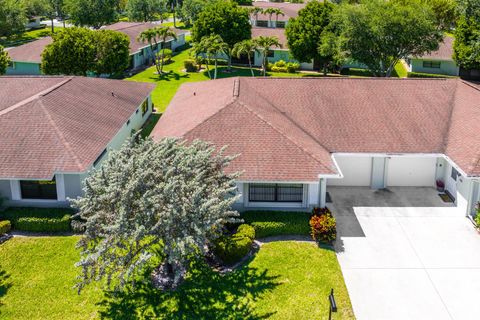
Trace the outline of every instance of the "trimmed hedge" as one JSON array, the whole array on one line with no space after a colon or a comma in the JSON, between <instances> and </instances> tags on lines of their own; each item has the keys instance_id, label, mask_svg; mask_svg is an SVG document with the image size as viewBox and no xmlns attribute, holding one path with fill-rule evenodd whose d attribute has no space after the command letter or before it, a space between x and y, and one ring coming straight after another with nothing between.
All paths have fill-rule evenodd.
<instances>
[{"instance_id":1,"label":"trimmed hedge","mask_svg":"<svg viewBox=\"0 0 480 320\"><path fill-rule=\"evenodd\" d=\"M271 211L246 211L241 214L241 218L247 223L254 227L257 238L261 238L280 235L310 235L310 229L309 224L310 212Z\"/></svg>"},{"instance_id":2,"label":"trimmed hedge","mask_svg":"<svg viewBox=\"0 0 480 320\"><path fill-rule=\"evenodd\" d=\"M255 237L255 232L254 228L245 224L241 224L238 228L236 233L232 235L219 238L215 243L214 252L225 264L230 265L234 264L239 261L248 254L252 247L253 241Z\"/></svg>"},{"instance_id":3,"label":"trimmed hedge","mask_svg":"<svg viewBox=\"0 0 480 320\"><path fill-rule=\"evenodd\" d=\"M453 76L444 75L438 74L420 73L418 72L408 72L407 75L408 78L456 78Z\"/></svg>"},{"instance_id":4,"label":"trimmed hedge","mask_svg":"<svg viewBox=\"0 0 480 320\"><path fill-rule=\"evenodd\" d=\"M13 229L15 230L37 232L66 232L71 231L70 221L73 214L73 210L64 208L10 208L5 211L0 213L0 219L10 220Z\"/></svg>"},{"instance_id":5,"label":"trimmed hedge","mask_svg":"<svg viewBox=\"0 0 480 320\"><path fill-rule=\"evenodd\" d=\"M11 222L7 220L2 220L4 221L0 221L0 235L2 235L8 233L11 229Z\"/></svg>"}]
</instances>

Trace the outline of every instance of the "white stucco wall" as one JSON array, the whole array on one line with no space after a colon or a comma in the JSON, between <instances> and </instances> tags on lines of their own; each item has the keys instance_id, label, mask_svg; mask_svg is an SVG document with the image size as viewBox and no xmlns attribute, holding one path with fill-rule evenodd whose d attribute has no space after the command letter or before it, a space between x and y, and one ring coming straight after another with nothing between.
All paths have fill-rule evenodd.
<instances>
[{"instance_id":1,"label":"white stucco wall","mask_svg":"<svg viewBox=\"0 0 480 320\"><path fill-rule=\"evenodd\" d=\"M428 59L430 60L418 59L410 59L409 71L414 72L425 73L436 74L440 74L454 76L459 76L459 68L453 60L434 60ZM423 67L423 61L436 61L440 62L440 68L429 68Z\"/></svg>"},{"instance_id":2,"label":"white stucco wall","mask_svg":"<svg viewBox=\"0 0 480 320\"><path fill-rule=\"evenodd\" d=\"M435 187L436 157L390 157L387 161L387 186L407 186L430 187Z\"/></svg>"},{"instance_id":3,"label":"white stucco wall","mask_svg":"<svg viewBox=\"0 0 480 320\"><path fill-rule=\"evenodd\" d=\"M367 156L345 156L336 155L334 158L341 171L344 176L342 179L327 179L327 186L370 186L371 181L372 163L372 158Z\"/></svg>"}]
</instances>

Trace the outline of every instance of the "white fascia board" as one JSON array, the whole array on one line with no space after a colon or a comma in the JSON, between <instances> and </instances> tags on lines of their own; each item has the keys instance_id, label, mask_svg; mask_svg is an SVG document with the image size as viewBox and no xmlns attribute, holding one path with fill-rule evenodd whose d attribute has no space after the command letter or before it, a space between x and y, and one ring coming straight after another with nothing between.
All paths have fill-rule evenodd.
<instances>
[{"instance_id":1,"label":"white fascia board","mask_svg":"<svg viewBox=\"0 0 480 320\"><path fill-rule=\"evenodd\" d=\"M283 184L303 184L318 183L318 180L308 181L296 181L280 180L276 180L272 181L268 180L236 180L237 183L265 183L265 184L269 183L274 184L274 183Z\"/></svg>"}]
</instances>

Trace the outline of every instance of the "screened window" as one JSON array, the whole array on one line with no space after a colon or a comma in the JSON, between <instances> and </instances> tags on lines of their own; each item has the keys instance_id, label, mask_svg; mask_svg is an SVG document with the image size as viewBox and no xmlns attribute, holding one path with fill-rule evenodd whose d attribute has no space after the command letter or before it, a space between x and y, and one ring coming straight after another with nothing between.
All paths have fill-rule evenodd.
<instances>
[{"instance_id":1,"label":"screened window","mask_svg":"<svg viewBox=\"0 0 480 320\"><path fill-rule=\"evenodd\" d=\"M423 61L423 67L426 68L440 68L440 65L441 63L437 61Z\"/></svg>"},{"instance_id":2,"label":"screened window","mask_svg":"<svg viewBox=\"0 0 480 320\"><path fill-rule=\"evenodd\" d=\"M57 196L56 183L55 179L52 180L26 181L20 181L21 195L23 199L31 199L52 200L57 200Z\"/></svg>"},{"instance_id":3,"label":"screened window","mask_svg":"<svg viewBox=\"0 0 480 320\"><path fill-rule=\"evenodd\" d=\"M458 171L454 168L452 166L451 174L451 178L456 181L458 176L459 176L459 175Z\"/></svg>"},{"instance_id":4,"label":"screened window","mask_svg":"<svg viewBox=\"0 0 480 320\"><path fill-rule=\"evenodd\" d=\"M249 201L252 202L303 202L303 184L249 184Z\"/></svg>"},{"instance_id":5,"label":"screened window","mask_svg":"<svg viewBox=\"0 0 480 320\"><path fill-rule=\"evenodd\" d=\"M277 21L276 23L276 27L279 28L285 28L285 21Z\"/></svg>"},{"instance_id":6,"label":"screened window","mask_svg":"<svg viewBox=\"0 0 480 320\"><path fill-rule=\"evenodd\" d=\"M94 167L96 167L99 163L103 157L104 157L107 152L107 148L105 148L102 152L96 159L93 164Z\"/></svg>"},{"instance_id":7,"label":"screened window","mask_svg":"<svg viewBox=\"0 0 480 320\"><path fill-rule=\"evenodd\" d=\"M256 26L261 27L268 27L268 21L261 20L257 20L259 21L256 21Z\"/></svg>"},{"instance_id":8,"label":"screened window","mask_svg":"<svg viewBox=\"0 0 480 320\"><path fill-rule=\"evenodd\" d=\"M267 54L267 57L272 58L274 57L275 53L273 50L269 50Z\"/></svg>"},{"instance_id":9,"label":"screened window","mask_svg":"<svg viewBox=\"0 0 480 320\"><path fill-rule=\"evenodd\" d=\"M149 105L148 104L148 99L144 101L141 107L142 111L142 116L143 116L147 113Z\"/></svg>"}]
</instances>

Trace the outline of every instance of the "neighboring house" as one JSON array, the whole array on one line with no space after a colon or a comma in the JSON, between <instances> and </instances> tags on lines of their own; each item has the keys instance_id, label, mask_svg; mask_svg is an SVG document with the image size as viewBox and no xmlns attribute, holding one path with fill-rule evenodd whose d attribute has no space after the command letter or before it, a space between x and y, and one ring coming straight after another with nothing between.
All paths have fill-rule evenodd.
<instances>
[{"instance_id":1,"label":"neighboring house","mask_svg":"<svg viewBox=\"0 0 480 320\"><path fill-rule=\"evenodd\" d=\"M53 41L51 37L45 37L19 46L6 49L12 61L7 68L6 73L8 75L38 75L42 74L41 69L42 53L46 46Z\"/></svg>"},{"instance_id":2,"label":"neighboring house","mask_svg":"<svg viewBox=\"0 0 480 320\"><path fill-rule=\"evenodd\" d=\"M308 209L313 206L326 206L327 190L333 186L360 186L378 189L397 186L410 187L435 187L437 180L442 180L460 210L472 215L479 198L480 183L480 138L474 133L480 130L480 87L458 79L378 79L332 78L243 78L222 79L208 82L183 84L151 134L156 141L164 137L177 137L189 140L200 139L211 142L217 146L227 146L226 153L240 155L227 167L228 172L243 171L238 181L238 193L240 197L236 204L237 209L255 208Z\"/></svg>"},{"instance_id":3,"label":"neighboring house","mask_svg":"<svg viewBox=\"0 0 480 320\"><path fill-rule=\"evenodd\" d=\"M30 18L29 18L28 22L25 27L28 29L37 29L42 27L41 20L41 16L35 16Z\"/></svg>"},{"instance_id":4,"label":"neighboring house","mask_svg":"<svg viewBox=\"0 0 480 320\"><path fill-rule=\"evenodd\" d=\"M132 69L136 69L153 62L154 54L160 50L162 46L173 51L179 47L185 45L185 36L187 31L171 28L177 35L177 41L172 38L168 38L165 44L161 44L158 48L154 48L154 53L151 52L149 44L137 40L138 35L143 31L154 27L158 27L162 25L151 23L123 22L119 22L105 27L105 29L118 31L127 35L130 40L130 50L131 62L130 66Z\"/></svg>"},{"instance_id":5,"label":"neighboring house","mask_svg":"<svg viewBox=\"0 0 480 320\"><path fill-rule=\"evenodd\" d=\"M268 28L252 27L252 38L263 36L274 36L278 38L280 43L282 44L282 48L272 48L268 57L267 58L270 63L274 63L280 60L288 62L299 62L292 57L291 58L290 52L288 46L286 35L284 29L276 28ZM262 55L255 51L253 64L256 66L261 66L263 58ZM313 70L313 62L309 63L300 63L301 69L308 70Z\"/></svg>"},{"instance_id":6,"label":"neighboring house","mask_svg":"<svg viewBox=\"0 0 480 320\"><path fill-rule=\"evenodd\" d=\"M9 55L12 61L6 71L7 75L41 75L41 56L46 46L52 42L52 37L48 37L30 42L20 46L7 49ZM141 42L137 40L138 35L143 31L150 28L161 26L157 24L147 23L119 22L108 26L104 28L121 32L127 35L130 41L130 58L131 56L130 68L135 69L139 68L153 61L149 44ZM165 47L173 50L185 44L185 30L174 29L177 35L177 41L172 38L168 39L164 45ZM158 52L161 48L157 48L154 52Z\"/></svg>"},{"instance_id":7,"label":"neighboring house","mask_svg":"<svg viewBox=\"0 0 480 320\"><path fill-rule=\"evenodd\" d=\"M95 78L75 77L17 77L5 76L0 79L0 196L6 199L6 206L46 206L51 207L68 206L68 198L75 198L82 195L82 182L88 175L90 170L98 167L110 150L119 148L124 141L135 131L140 129L152 111L151 92L154 88L154 84Z\"/></svg>"},{"instance_id":8,"label":"neighboring house","mask_svg":"<svg viewBox=\"0 0 480 320\"><path fill-rule=\"evenodd\" d=\"M268 2L253 2L251 6L262 8L262 9L273 8L280 9L285 15L279 15L273 14L271 17L271 21L269 14L260 13L257 18L251 14L250 17L252 26L262 27L277 28L285 28L290 18L296 18L300 9L304 8L306 4L302 3ZM252 8L249 6L245 8Z\"/></svg>"},{"instance_id":9,"label":"neighboring house","mask_svg":"<svg viewBox=\"0 0 480 320\"><path fill-rule=\"evenodd\" d=\"M439 49L435 51L425 55L421 57L412 57L407 60L409 67L409 72L414 72L434 74L439 74L453 76L458 76L460 70L456 63L452 58L453 54L453 47L454 37L446 36L443 41L439 46Z\"/></svg>"}]
</instances>

